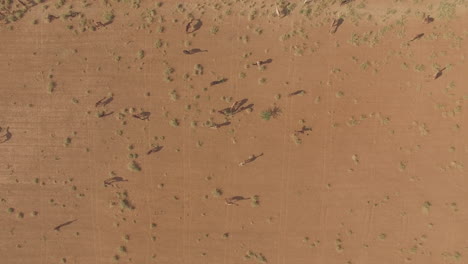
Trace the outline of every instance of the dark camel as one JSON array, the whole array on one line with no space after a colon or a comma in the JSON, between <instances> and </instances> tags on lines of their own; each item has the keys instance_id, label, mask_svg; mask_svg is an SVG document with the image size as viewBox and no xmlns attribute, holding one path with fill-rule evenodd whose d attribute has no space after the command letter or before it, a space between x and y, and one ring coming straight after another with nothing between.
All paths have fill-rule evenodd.
<instances>
[{"instance_id":1,"label":"dark camel","mask_svg":"<svg viewBox=\"0 0 468 264\"><path fill-rule=\"evenodd\" d=\"M210 82L210 86L212 86L220 84L225 82L229 79L225 78L223 78L220 80Z\"/></svg>"},{"instance_id":2,"label":"dark camel","mask_svg":"<svg viewBox=\"0 0 468 264\"><path fill-rule=\"evenodd\" d=\"M424 15L424 17L423 22L427 24L432 23L434 21L434 17L433 19L430 15Z\"/></svg>"},{"instance_id":3,"label":"dark camel","mask_svg":"<svg viewBox=\"0 0 468 264\"><path fill-rule=\"evenodd\" d=\"M110 178L105 180L104 183L105 186L110 185L115 182L124 182L128 181L121 177L117 176Z\"/></svg>"},{"instance_id":4,"label":"dark camel","mask_svg":"<svg viewBox=\"0 0 468 264\"><path fill-rule=\"evenodd\" d=\"M151 155L150 154L158 152L162 150L163 148L163 146L157 146L151 149L147 152L147 155Z\"/></svg>"},{"instance_id":5,"label":"dark camel","mask_svg":"<svg viewBox=\"0 0 468 264\"><path fill-rule=\"evenodd\" d=\"M61 228L65 226L69 225L78 220L79 219L74 219L76 220L72 220L59 225L54 228L55 229L53 230L60 231Z\"/></svg>"},{"instance_id":6,"label":"dark camel","mask_svg":"<svg viewBox=\"0 0 468 264\"><path fill-rule=\"evenodd\" d=\"M445 66L444 68L443 68L439 70L438 71L434 76L434 80L435 80L442 76L443 72L446 68Z\"/></svg>"},{"instance_id":7,"label":"dark camel","mask_svg":"<svg viewBox=\"0 0 468 264\"><path fill-rule=\"evenodd\" d=\"M204 52L208 52L208 50L203 50L198 48L194 48L194 49L187 50L183 50L183 53L187 55L192 55L198 53Z\"/></svg>"},{"instance_id":8,"label":"dark camel","mask_svg":"<svg viewBox=\"0 0 468 264\"><path fill-rule=\"evenodd\" d=\"M424 36L424 33L419 33L421 34L416 35L414 38L409 41L410 42L420 39Z\"/></svg>"},{"instance_id":9,"label":"dark camel","mask_svg":"<svg viewBox=\"0 0 468 264\"><path fill-rule=\"evenodd\" d=\"M296 91L289 94L288 93L288 97L289 97L300 94L305 94L305 90L298 90Z\"/></svg>"}]
</instances>

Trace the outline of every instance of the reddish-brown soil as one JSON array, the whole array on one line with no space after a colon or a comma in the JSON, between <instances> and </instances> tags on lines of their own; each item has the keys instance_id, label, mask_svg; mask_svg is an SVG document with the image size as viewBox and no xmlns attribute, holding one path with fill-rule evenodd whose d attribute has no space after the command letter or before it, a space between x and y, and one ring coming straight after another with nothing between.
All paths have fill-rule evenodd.
<instances>
[{"instance_id":1,"label":"reddish-brown soil","mask_svg":"<svg viewBox=\"0 0 468 264\"><path fill-rule=\"evenodd\" d=\"M25 0L27 10L16 0L10 5L1 1L0 16L0 198L0 264L97 263L219 263L326 264L465 263L468 256L466 233L468 187L464 167L467 161L465 102L468 96L464 81L466 76L466 0L442 0L352 1L346 5L334 0L296 1L162 1L160 6L156 1L44 1L34 6ZM186 26L193 17L203 21L197 32L186 34ZM333 19L344 19L334 35L330 32ZM247 198L228 204L225 199L235 196ZM204 51L189 55L182 51L198 48ZM230 109L234 102L248 99L244 105ZM435 21L424 23L424 15L430 15ZM260 67L252 64L272 59ZM209 84L224 78L228 79L216 85Z\"/></svg>"}]
</instances>

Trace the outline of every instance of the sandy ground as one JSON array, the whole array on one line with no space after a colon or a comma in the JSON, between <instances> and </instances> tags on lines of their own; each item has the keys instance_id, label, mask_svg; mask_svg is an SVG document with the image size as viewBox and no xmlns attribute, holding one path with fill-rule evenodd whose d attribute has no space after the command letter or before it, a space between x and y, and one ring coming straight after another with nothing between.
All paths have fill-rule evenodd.
<instances>
[{"instance_id":1,"label":"sandy ground","mask_svg":"<svg viewBox=\"0 0 468 264\"><path fill-rule=\"evenodd\" d=\"M221 263L226 264L249 263L296 264L309 263L347 264L388 263L465 263L467 256L468 186L464 168L467 158L465 103L468 93L464 83L466 75L466 1L435 0L357 1L341 5L339 1L284 2L264 1L44 1L36 5L15 0L10 5L1 0L0 24L0 128L0 262L7 264L34 263ZM193 18L202 20L201 28L187 35L186 26ZM332 21L341 17L343 22L334 34L329 33ZM244 99L248 101L238 109L219 112ZM229 205L225 199L235 196L246 198ZM182 51L197 48L208 51L190 55ZM262 153L258 158L239 167L240 162ZM430 23L423 23L425 14L435 19ZM215 86L209 83L224 78L228 80ZM258 66L252 64L270 59L270 63ZM111 101L96 106L101 99Z\"/></svg>"}]
</instances>

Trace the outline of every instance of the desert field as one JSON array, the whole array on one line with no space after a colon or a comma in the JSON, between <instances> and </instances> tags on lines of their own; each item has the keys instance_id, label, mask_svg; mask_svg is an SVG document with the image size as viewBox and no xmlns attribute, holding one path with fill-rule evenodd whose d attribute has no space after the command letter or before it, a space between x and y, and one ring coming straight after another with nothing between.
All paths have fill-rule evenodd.
<instances>
[{"instance_id":1,"label":"desert field","mask_svg":"<svg viewBox=\"0 0 468 264\"><path fill-rule=\"evenodd\" d=\"M298 264L321 263L327 264L468 263L468 183L464 166L468 161L467 120L465 104L468 98L467 75L468 0L185 0L0 0L0 192L0 264L87 264L91 263L178 264Z\"/></svg>"}]
</instances>

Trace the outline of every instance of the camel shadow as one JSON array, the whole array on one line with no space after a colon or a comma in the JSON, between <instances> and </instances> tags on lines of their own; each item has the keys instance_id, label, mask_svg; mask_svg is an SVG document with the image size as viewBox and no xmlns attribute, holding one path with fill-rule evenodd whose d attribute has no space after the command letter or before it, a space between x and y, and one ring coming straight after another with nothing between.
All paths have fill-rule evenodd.
<instances>
[{"instance_id":1,"label":"camel shadow","mask_svg":"<svg viewBox=\"0 0 468 264\"><path fill-rule=\"evenodd\" d=\"M131 115L135 118L142 120L149 120L149 118L151 114L150 112L142 112L139 114L137 114Z\"/></svg>"}]
</instances>

